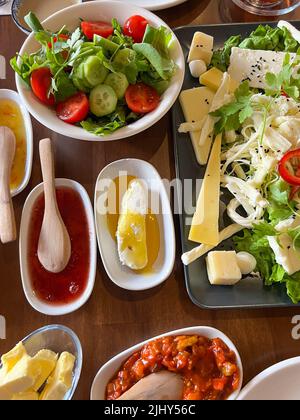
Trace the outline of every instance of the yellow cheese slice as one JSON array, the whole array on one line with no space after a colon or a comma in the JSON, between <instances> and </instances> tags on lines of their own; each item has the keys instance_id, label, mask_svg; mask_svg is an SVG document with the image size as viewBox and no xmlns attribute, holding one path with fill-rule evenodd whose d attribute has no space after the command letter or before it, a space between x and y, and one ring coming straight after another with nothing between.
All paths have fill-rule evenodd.
<instances>
[{"instance_id":1,"label":"yellow cheese slice","mask_svg":"<svg viewBox=\"0 0 300 420\"><path fill-rule=\"evenodd\" d=\"M219 242L219 213L220 191L220 167L222 135L218 135L215 139L203 182L198 200L195 214L193 218L192 225L190 231L189 240L206 245L216 246Z\"/></svg>"},{"instance_id":2,"label":"yellow cheese slice","mask_svg":"<svg viewBox=\"0 0 300 420\"><path fill-rule=\"evenodd\" d=\"M209 70L200 76L200 84L205 86L213 90L213 91L217 91L220 87L222 83L224 74L222 71L214 67ZM230 93L234 93L237 88L239 87L239 83L231 78L230 83Z\"/></svg>"},{"instance_id":3,"label":"yellow cheese slice","mask_svg":"<svg viewBox=\"0 0 300 420\"><path fill-rule=\"evenodd\" d=\"M210 109L215 93L210 89L206 87L200 87L183 91L180 96L180 101L183 111L186 122L190 123L199 121L208 116ZM190 132L191 139L194 149L197 160L200 165L205 165L207 162L211 146L211 142L208 142L202 146L199 145L199 142L201 134L201 130L198 131Z\"/></svg>"}]
</instances>

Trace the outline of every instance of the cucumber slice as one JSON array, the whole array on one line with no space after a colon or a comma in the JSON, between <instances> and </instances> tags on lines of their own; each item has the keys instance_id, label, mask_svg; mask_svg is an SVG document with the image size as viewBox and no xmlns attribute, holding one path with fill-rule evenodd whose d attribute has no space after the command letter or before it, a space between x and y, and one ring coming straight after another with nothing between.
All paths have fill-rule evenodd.
<instances>
[{"instance_id":1,"label":"cucumber slice","mask_svg":"<svg viewBox=\"0 0 300 420\"><path fill-rule=\"evenodd\" d=\"M113 61L113 65L116 71L120 72L124 72L125 68L132 62L135 61L136 55L135 51L132 50L128 48L123 49L117 52Z\"/></svg>"},{"instance_id":2,"label":"cucumber slice","mask_svg":"<svg viewBox=\"0 0 300 420\"><path fill-rule=\"evenodd\" d=\"M91 92L89 100L90 100L90 107L91 111L94 115L98 117L102 117L108 115L112 113L116 110L118 101L117 95L111 86L106 85L102 84L104 85L99 85L94 88Z\"/></svg>"},{"instance_id":3,"label":"cucumber slice","mask_svg":"<svg viewBox=\"0 0 300 420\"><path fill-rule=\"evenodd\" d=\"M84 63L84 78L88 84L92 87L94 87L102 83L103 83L109 72L102 64L100 59L96 56L89 56Z\"/></svg>"},{"instance_id":4,"label":"cucumber slice","mask_svg":"<svg viewBox=\"0 0 300 420\"><path fill-rule=\"evenodd\" d=\"M126 77L123 73L111 73L106 78L104 83L109 86L111 86L114 90L119 100L123 99L125 95L127 89L129 85L128 81Z\"/></svg>"},{"instance_id":5,"label":"cucumber slice","mask_svg":"<svg viewBox=\"0 0 300 420\"><path fill-rule=\"evenodd\" d=\"M79 66L74 69L72 77L72 80L74 84L79 90L84 92L87 93L92 89L92 86L89 85L85 79L84 74L84 63L81 63Z\"/></svg>"}]
</instances>

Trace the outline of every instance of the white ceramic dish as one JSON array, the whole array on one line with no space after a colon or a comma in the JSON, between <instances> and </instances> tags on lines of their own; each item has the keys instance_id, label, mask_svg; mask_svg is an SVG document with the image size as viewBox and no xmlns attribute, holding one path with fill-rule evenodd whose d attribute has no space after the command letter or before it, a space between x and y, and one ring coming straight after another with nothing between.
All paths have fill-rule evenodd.
<instances>
[{"instance_id":1,"label":"white ceramic dish","mask_svg":"<svg viewBox=\"0 0 300 420\"><path fill-rule=\"evenodd\" d=\"M170 275L174 267L176 246L173 218L169 200L165 187L160 176L154 167L147 162L135 159L124 159L112 163L102 170L96 183L94 209L95 213L96 228L99 248L103 263L108 275L113 282L121 288L133 291L140 291L150 289L157 286L165 281ZM155 202L155 198L160 205L160 212L156 215L158 219L160 230L160 251L156 262L153 268L153 273L139 274L121 265L118 254L116 241L112 238L107 225L107 216L103 213L99 214L97 201L107 189L108 184L113 180L120 176L120 173L138 178L145 181L148 187L149 205ZM154 199L150 199L151 194Z\"/></svg>"},{"instance_id":2,"label":"white ceramic dish","mask_svg":"<svg viewBox=\"0 0 300 420\"><path fill-rule=\"evenodd\" d=\"M29 303L34 309L43 314L51 316L59 316L71 313L77 310L85 304L90 297L94 287L96 271L97 257L97 246L92 206L88 194L82 185L74 181L66 179L56 179L56 187L68 187L78 192L83 202L85 209L88 222L90 239L90 267L89 276L86 289L79 299L69 304L61 305L49 305L39 299L34 293L32 289L29 272L27 255L28 249L28 237L29 223L33 206L39 196L43 191L43 184L38 185L30 194L27 199L23 208L20 231L20 241L19 245L21 274L23 287L25 295Z\"/></svg>"},{"instance_id":3,"label":"white ceramic dish","mask_svg":"<svg viewBox=\"0 0 300 420\"><path fill-rule=\"evenodd\" d=\"M241 379L239 389L234 392L228 399L231 400L236 400L240 392L243 380L243 368L240 356L235 346L229 338L224 334L216 329L209 327L196 326L196 327L185 328L174 331L149 339L142 343L138 344L127 350L126 350L115 357L105 364L98 372L94 380L91 391L91 400L104 400L106 387L109 382L124 362L133 354L144 346L148 342L165 336L176 335L195 335L195 334L204 336L210 339L217 338L222 339L229 348L235 352L239 369L241 374Z\"/></svg>"},{"instance_id":4,"label":"white ceramic dish","mask_svg":"<svg viewBox=\"0 0 300 420\"><path fill-rule=\"evenodd\" d=\"M31 119L29 114L21 99L20 95L16 92L12 90L4 89L0 89L0 100L2 99L11 100L15 102L19 107L23 117L25 127L26 135L26 162L25 173L22 181L20 185L15 189L11 190L12 197L14 197L23 191L27 186L29 182L31 176L33 157L33 133Z\"/></svg>"},{"instance_id":5,"label":"white ceramic dish","mask_svg":"<svg viewBox=\"0 0 300 420\"><path fill-rule=\"evenodd\" d=\"M178 66L178 70L174 76L171 84L167 91L163 94L159 107L139 120L121 129L110 135L103 137L99 137L87 132L79 127L67 124L57 118L55 111L42 104L33 94L29 87L16 74L16 80L17 88L29 112L42 124L53 131L68 137L89 141L109 141L123 139L137 134L147 129L157 123L170 109L175 102L180 92L183 82L185 70L185 62L181 46L175 35L173 35L173 41L171 51L171 56ZM43 22L44 26L48 29L56 30L64 25L70 30L76 29L79 23L79 18L90 20L97 20L111 21L112 17L116 17L122 25L132 15L142 15L153 25L157 27L162 25L167 26L162 20L150 12L146 10L130 4L126 4L126 7L121 7L119 2L115 1L91 1L72 6L56 13ZM37 43L34 38L34 34L31 34L25 42L20 52L20 56L26 53L33 53L39 48Z\"/></svg>"},{"instance_id":6,"label":"white ceramic dish","mask_svg":"<svg viewBox=\"0 0 300 420\"><path fill-rule=\"evenodd\" d=\"M179 5L186 2L188 0L117 0L123 2L121 3L131 4L135 4L146 9L154 11L166 9Z\"/></svg>"},{"instance_id":7,"label":"white ceramic dish","mask_svg":"<svg viewBox=\"0 0 300 420\"><path fill-rule=\"evenodd\" d=\"M279 363L269 368L260 374L246 385L239 395L238 400L254 400L285 401L291 400L298 401L300 400L300 357L296 357Z\"/></svg>"}]
</instances>

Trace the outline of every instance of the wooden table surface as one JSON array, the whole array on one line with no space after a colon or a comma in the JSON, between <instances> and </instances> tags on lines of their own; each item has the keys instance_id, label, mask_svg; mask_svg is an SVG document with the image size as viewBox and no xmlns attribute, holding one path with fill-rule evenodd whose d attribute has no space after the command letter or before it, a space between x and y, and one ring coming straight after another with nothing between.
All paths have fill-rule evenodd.
<instances>
[{"instance_id":1,"label":"wooden table surface","mask_svg":"<svg viewBox=\"0 0 300 420\"><path fill-rule=\"evenodd\" d=\"M22 288L19 267L18 243L4 246L0 244L0 314L6 318L7 326L7 340L0 340L0 354L9 350L17 342L31 331L48 324L57 323L65 324L76 332L81 340L84 354L84 362L82 376L76 394L76 399L89 399L91 383L99 368L109 359L121 351L147 338L178 328L200 325L214 326L230 336L239 349L243 362L246 383L265 368L284 359L299 356L299 342L292 339L292 318L300 313L300 308L265 310L248 310L214 311L202 310L192 304L185 289L183 269L180 259L181 246L179 238L179 222L175 217L175 224L177 236L177 257L173 273L163 286L150 291L138 293L124 291L113 285L107 276L99 256L95 289L89 302L78 312L64 317L54 318L41 315L33 310L26 301ZM170 114L154 127L142 134L131 139L112 143L88 143L67 139L48 130L33 119L35 152L32 176L29 185L25 191L13 200L19 227L22 208L27 195L41 180L40 165L38 155L38 140L51 136L55 143L57 177L71 178L83 184L92 199L97 175L104 166L117 159L130 157L143 159L152 163L159 171L162 177L173 178L175 173L172 138L170 127ZM184 25L239 22L260 20L257 16L246 14L228 0L189 0L183 5L158 13L172 28ZM0 54L8 59L18 51L25 37L14 24L10 17L0 17ZM7 80L0 80L0 87L15 89L13 70L8 69ZM300 8L287 19L300 19Z\"/></svg>"}]
</instances>

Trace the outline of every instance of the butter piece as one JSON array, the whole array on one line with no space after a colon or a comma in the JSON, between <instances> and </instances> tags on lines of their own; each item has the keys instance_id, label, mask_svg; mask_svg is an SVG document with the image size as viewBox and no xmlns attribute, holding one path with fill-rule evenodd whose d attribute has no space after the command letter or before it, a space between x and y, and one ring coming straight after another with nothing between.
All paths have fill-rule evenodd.
<instances>
[{"instance_id":1,"label":"butter piece","mask_svg":"<svg viewBox=\"0 0 300 420\"><path fill-rule=\"evenodd\" d=\"M26 354L22 358L4 377L1 377L0 386L0 400L4 400L11 399L13 395L24 392L33 387L40 373L40 369L38 368L36 364L31 357Z\"/></svg>"},{"instance_id":2,"label":"butter piece","mask_svg":"<svg viewBox=\"0 0 300 420\"><path fill-rule=\"evenodd\" d=\"M12 396L11 400L20 401L35 401L39 400L39 394L33 390L29 390L27 391L22 393L16 394Z\"/></svg>"},{"instance_id":3,"label":"butter piece","mask_svg":"<svg viewBox=\"0 0 300 420\"><path fill-rule=\"evenodd\" d=\"M74 367L76 358L71 354L67 352L63 352L60 356L55 369L53 373L49 378L45 387L40 396L40 400L49 400L47 401L63 400L66 394L72 386L73 372Z\"/></svg>"},{"instance_id":4,"label":"butter piece","mask_svg":"<svg viewBox=\"0 0 300 420\"><path fill-rule=\"evenodd\" d=\"M39 374L37 378L33 387L33 391L38 391L46 381L51 374L54 370L56 365L57 359L58 358L57 354L49 350L40 350L33 358L33 363L36 363L36 368L39 372Z\"/></svg>"},{"instance_id":5,"label":"butter piece","mask_svg":"<svg viewBox=\"0 0 300 420\"><path fill-rule=\"evenodd\" d=\"M2 356L1 358L2 368L0 372L0 379L3 373L4 374L5 374L11 370L27 353L25 348L22 342L20 342L10 351Z\"/></svg>"}]
</instances>

